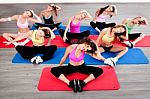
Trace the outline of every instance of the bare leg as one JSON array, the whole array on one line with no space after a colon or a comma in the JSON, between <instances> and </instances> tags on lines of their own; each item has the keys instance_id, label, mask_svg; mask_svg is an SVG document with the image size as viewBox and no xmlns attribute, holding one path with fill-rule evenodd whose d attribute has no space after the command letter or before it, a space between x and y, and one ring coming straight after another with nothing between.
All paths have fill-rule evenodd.
<instances>
[{"instance_id":1,"label":"bare leg","mask_svg":"<svg viewBox=\"0 0 150 99\"><path fill-rule=\"evenodd\" d=\"M115 57L119 59L121 57L128 51L128 48L127 47L119 46L113 46L111 50L109 51L112 52L119 52L117 56Z\"/></svg>"},{"instance_id":2,"label":"bare leg","mask_svg":"<svg viewBox=\"0 0 150 99\"><path fill-rule=\"evenodd\" d=\"M57 78L64 82L65 82L68 86L70 81L63 75L65 74L62 74Z\"/></svg>"},{"instance_id":3,"label":"bare leg","mask_svg":"<svg viewBox=\"0 0 150 99\"><path fill-rule=\"evenodd\" d=\"M92 74L91 74L83 81L86 83L87 83L95 79L94 75Z\"/></svg>"}]
</instances>

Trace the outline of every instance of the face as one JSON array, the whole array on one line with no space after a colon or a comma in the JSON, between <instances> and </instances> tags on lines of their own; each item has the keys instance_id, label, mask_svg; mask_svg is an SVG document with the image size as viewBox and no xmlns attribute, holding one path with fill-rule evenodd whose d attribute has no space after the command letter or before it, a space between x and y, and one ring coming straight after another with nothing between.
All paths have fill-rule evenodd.
<instances>
[{"instance_id":1,"label":"face","mask_svg":"<svg viewBox=\"0 0 150 99\"><path fill-rule=\"evenodd\" d=\"M82 52L83 51L91 50L92 49L90 45L85 43L83 44L82 44L80 48L81 48Z\"/></svg>"},{"instance_id":2,"label":"face","mask_svg":"<svg viewBox=\"0 0 150 99\"><path fill-rule=\"evenodd\" d=\"M133 19L132 21L134 24L138 24L141 19L142 18L135 18L137 19Z\"/></svg>"},{"instance_id":3,"label":"face","mask_svg":"<svg viewBox=\"0 0 150 99\"><path fill-rule=\"evenodd\" d=\"M35 33L39 36L44 37L44 32L41 30L37 30L37 33Z\"/></svg>"},{"instance_id":4,"label":"face","mask_svg":"<svg viewBox=\"0 0 150 99\"><path fill-rule=\"evenodd\" d=\"M24 11L23 16L26 17L30 17L32 15L30 11Z\"/></svg>"},{"instance_id":5,"label":"face","mask_svg":"<svg viewBox=\"0 0 150 99\"><path fill-rule=\"evenodd\" d=\"M48 6L46 10L48 11L52 11L53 10L52 6Z\"/></svg>"},{"instance_id":6,"label":"face","mask_svg":"<svg viewBox=\"0 0 150 99\"><path fill-rule=\"evenodd\" d=\"M119 28L115 28L115 33L121 33L125 32L125 29L122 27L117 27Z\"/></svg>"},{"instance_id":7,"label":"face","mask_svg":"<svg viewBox=\"0 0 150 99\"><path fill-rule=\"evenodd\" d=\"M77 15L76 14L76 18L80 20L84 19L86 16L86 14L85 13L81 13Z\"/></svg>"}]
</instances>

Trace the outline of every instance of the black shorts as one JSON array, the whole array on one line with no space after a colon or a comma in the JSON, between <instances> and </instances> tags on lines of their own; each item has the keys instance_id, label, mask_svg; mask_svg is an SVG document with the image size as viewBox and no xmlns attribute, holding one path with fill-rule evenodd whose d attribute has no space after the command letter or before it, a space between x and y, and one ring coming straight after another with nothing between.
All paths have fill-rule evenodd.
<instances>
[{"instance_id":1,"label":"black shorts","mask_svg":"<svg viewBox=\"0 0 150 99\"><path fill-rule=\"evenodd\" d=\"M142 33L134 33L132 34L128 34L128 39L130 40L134 40L141 36Z\"/></svg>"},{"instance_id":2,"label":"black shorts","mask_svg":"<svg viewBox=\"0 0 150 99\"><path fill-rule=\"evenodd\" d=\"M105 47L101 45L99 46L102 47L106 52L110 51L113 46L113 45L109 47Z\"/></svg>"}]
</instances>

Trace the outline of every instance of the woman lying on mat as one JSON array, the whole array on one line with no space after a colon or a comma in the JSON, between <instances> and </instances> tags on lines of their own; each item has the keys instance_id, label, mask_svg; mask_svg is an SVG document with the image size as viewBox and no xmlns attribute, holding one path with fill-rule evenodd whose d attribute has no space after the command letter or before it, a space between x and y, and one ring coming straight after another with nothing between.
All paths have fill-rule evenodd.
<instances>
[{"instance_id":1,"label":"woman lying on mat","mask_svg":"<svg viewBox=\"0 0 150 99\"><path fill-rule=\"evenodd\" d=\"M84 86L86 86L87 83L95 79L100 76L103 72L104 71L100 68L92 66L86 66L85 62L84 61L84 57L85 53L89 54L97 59L102 60L104 60L103 57L101 57L97 50L99 48L97 47L95 42L86 37L83 37L79 42L79 44L73 44L68 47L67 48L65 53L63 57L60 62L59 67L54 67L51 69L51 73L59 79L64 82L68 85L68 87L72 88L74 92L81 92ZM66 74L67 75L74 73L74 72L78 72L89 75L86 79L82 80L75 79L70 81L66 78ZM68 57L69 57L70 61L68 65L66 66L62 66L65 61L67 58Z\"/></svg>"},{"instance_id":2,"label":"woman lying on mat","mask_svg":"<svg viewBox=\"0 0 150 99\"><path fill-rule=\"evenodd\" d=\"M69 20L68 25L67 25L65 30L61 29L60 28L59 32L64 41L65 42L69 44L73 44L78 43L78 41L84 37L88 37L90 35L90 31L89 30L81 32L80 31L80 25L81 21L87 19L91 18L91 16L86 10L82 10L81 12L80 10L80 13L76 15L69 18ZM68 32L68 29L70 29L70 32Z\"/></svg>"},{"instance_id":3,"label":"woman lying on mat","mask_svg":"<svg viewBox=\"0 0 150 99\"><path fill-rule=\"evenodd\" d=\"M54 39L55 37L54 32L53 34L52 30L47 27L43 27L41 28L37 29L39 30L28 31L30 32L26 33L26 37L30 37L33 43L33 46L32 47L26 46L16 46L16 49L21 56L25 59L28 59L31 63L35 64L39 64L50 59L53 54L54 54L57 49L57 46L56 45L46 46L45 46L44 42L44 38ZM43 54L43 56L39 56L36 54Z\"/></svg>"},{"instance_id":4,"label":"woman lying on mat","mask_svg":"<svg viewBox=\"0 0 150 99\"><path fill-rule=\"evenodd\" d=\"M132 19L128 18L123 21L122 23L126 25L128 29L128 39L133 41L124 41L123 43L127 45L127 46L133 48L131 47L135 46L136 43L140 41L140 40L144 38L145 34L141 33L131 33L131 32L135 25L141 26L142 25L148 25L147 19L141 16L137 16L139 17L136 17Z\"/></svg>"},{"instance_id":5,"label":"woman lying on mat","mask_svg":"<svg viewBox=\"0 0 150 99\"><path fill-rule=\"evenodd\" d=\"M105 28L111 27L117 25L114 23L106 23L106 18L109 14L110 18L115 15L117 15L117 10L115 5L109 5L107 6L106 6L97 10L94 18L93 21L90 22L90 25L99 32Z\"/></svg>"},{"instance_id":6,"label":"woman lying on mat","mask_svg":"<svg viewBox=\"0 0 150 99\"><path fill-rule=\"evenodd\" d=\"M113 27L103 29L99 35L96 41L99 47L99 45L100 45L99 49L101 53L106 51L115 52L119 52L116 57L112 58L109 58L104 61L105 64L109 64L111 66L115 66L117 61L118 61L118 59L124 55L128 50L128 48L121 46L116 46L112 44L114 41L118 41L123 42L121 41L126 40L128 39L128 35L127 31L128 33L126 26L122 24L118 25L117 25Z\"/></svg>"},{"instance_id":7,"label":"woman lying on mat","mask_svg":"<svg viewBox=\"0 0 150 99\"><path fill-rule=\"evenodd\" d=\"M46 9L42 11L41 10L40 17L42 17L42 18L44 22L45 23L36 23L33 25L33 29L35 27L37 29L40 27L50 27L48 28L52 29L52 31L53 31L59 28L59 27L61 23L54 23L54 20L55 20L56 22L56 18L58 14L58 11L61 10L61 6L60 8L59 6L54 4L49 4L51 5L48 5L47 9ZM53 21L53 17L54 19Z\"/></svg>"},{"instance_id":8,"label":"woman lying on mat","mask_svg":"<svg viewBox=\"0 0 150 99\"><path fill-rule=\"evenodd\" d=\"M0 22L3 22L15 20L17 21L18 31L18 33L17 34L11 33L5 33L4 32L3 37L8 41L2 42L7 44L5 45L8 45L12 43L13 44L16 46L18 44L17 41L22 40L20 39L24 39L23 38L30 29L29 28L29 22L34 22L32 23L39 22L39 23L43 21L31 10L27 10L25 11L24 12L24 13L20 15L15 15L11 17L6 18L2 18L1 17ZM29 42L29 39L26 39L22 44L24 45ZM34 17L37 19L32 18Z\"/></svg>"}]
</instances>

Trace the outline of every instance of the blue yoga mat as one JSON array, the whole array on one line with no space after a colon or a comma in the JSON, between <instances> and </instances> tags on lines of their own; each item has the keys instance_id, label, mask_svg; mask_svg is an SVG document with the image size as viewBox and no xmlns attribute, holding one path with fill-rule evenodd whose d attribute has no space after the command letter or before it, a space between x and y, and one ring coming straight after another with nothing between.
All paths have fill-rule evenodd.
<instances>
[{"instance_id":1,"label":"blue yoga mat","mask_svg":"<svg viewBox=\"0 0 150 99\"><path fill-rule=\"evenodd\" d=\"M127 53L122 57L121 57L117 63L118 64L148 64L149 62L149 61L142 51L140 49L136 48L131 48L133 49L129 49ZM56 51L51 59L42 63L43 64L59 64L59 63L61 59L64 54L65 50L65 48L58 48L57 51ZM95 59L88 55L85 55L85 63L89 65L103 65L105 64L101 61ZM31 63L27 60L22 58L18 52L14 57L12 61L12 63ZM112 57L116 56L117 53L105 52L101 54L106 58L111 57ZM68 58L65 62L66 65L69 61L69 60Z\"/></svg>"},{"instance_id":2,"label":"blue yoga mat","mask_svg":"<svg viewBox=\"0 0 150 99\"><path fill-rule=\"evenodd\" d=\"M98 35L99 33L94 29L90 26L81 26L80 29L81 32L88 30L90 31L90 35ZM59 35L59 29L54 31L55 35ZM59 28L65 30L66 28L66 26L62 26Z\"/></svg>"}]
</instances>

